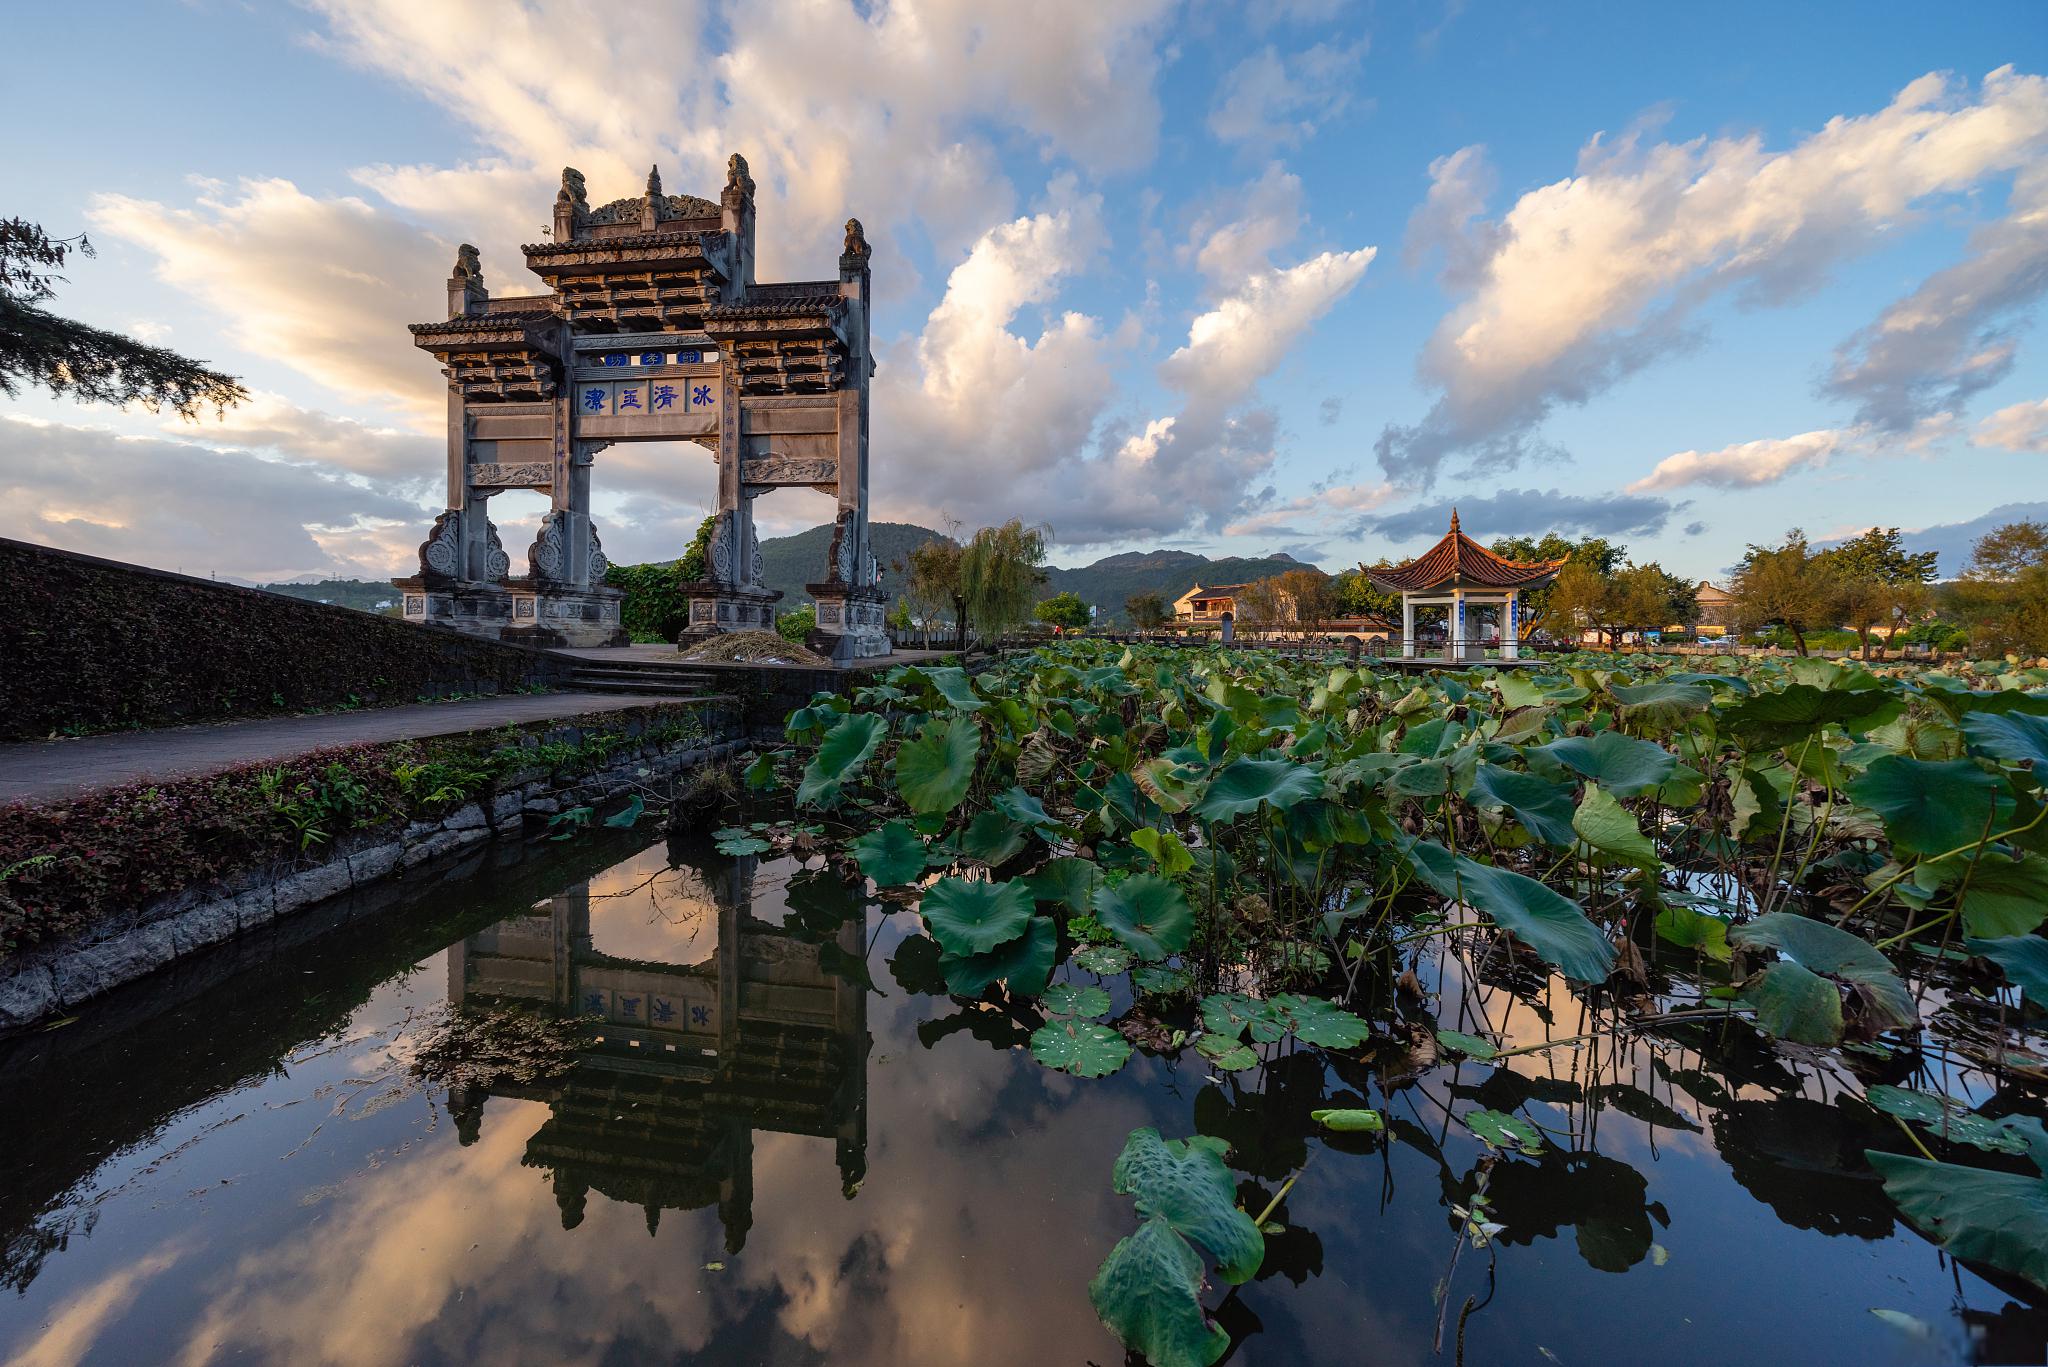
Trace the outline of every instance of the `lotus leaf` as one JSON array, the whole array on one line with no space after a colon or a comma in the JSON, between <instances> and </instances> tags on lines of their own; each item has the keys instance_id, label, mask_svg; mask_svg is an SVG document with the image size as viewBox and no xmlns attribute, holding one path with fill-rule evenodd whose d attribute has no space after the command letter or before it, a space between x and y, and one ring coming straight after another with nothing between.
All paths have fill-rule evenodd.
<instances>
[{"instance_id":1,"label":"lotus leaf","mask_svg":"<svg viewBox=\"0 0 2048 1367\"><path fill-rule=\"evenodd\" d=\"M1049 860L1026 877L1025 881L1037 901L1058 903L1077 915L1091 913L1095 890L1102 884L1101 869L1090 860L1068 856Z\"/></svg>"},{"instance_id":2,"label":"lotus leaf","mask_svg":"<svg viewBox=\"0 0 2048 1367\"><path fill-rule=\"evenodd\" d=\"M1910 995L1884 955L1860 938L1827 923L1788 913L1770 913L1729 932L1733 944L1774 947L1807 970L1842 980L1860 989L1874 1019L1883 1026L1902 1027L1913 1024L1918 1017ZM1778 1005L1818 1007L1818 998L1809 985L1787 975L1776 990L1787 994ZM1782 1038L1801 1039L1798 1035L1780 1034ZM1818 1020L1801 1014L1796 1019ZM1839 1006L1837 1002L1837 1030L1839 1034Z\"/></svg>"},{"instance_id":3,"label":"lotus leaf","mask_svg":"<svg viewBox=\"0 0 2048 1367\"><path fill-rule=\"evenodd\" d=\"M1653 842L1639 830L1637 818L1596 783L1588 783L1572 821L1573 829L1596 851L1614 861L1654 873L1663 866Z\"/></svg>"},{"instance_id":4,"label":"lotus leaf","mask_svg":"<svg viewBox=\"0 0 2048 1367\"><path fill-rule=\"evenodd\" d=\"M1377 1133L1386 1130L1384 1118L1377 1110L1358 1108L1325 1108L1311 1111L1311 1119L1331 1130L1340 1133Z\"/></svg>"},{"instance_id":5,"label":"lotus leaf","mask_svg":"<svg viewBox=\"0 0 2048 1367\"><path fill-rule=\"evenodd\" d=\"M950 954L960 956L984 953L1021 934L1032 916L1033 902L1028 887L1019 881L990 882L943 876L924 896L919 909L931 933Z\"/></svg>"},{"instance_id":6,"label":"lotus leaf","mask_svg":"<svg viewBox=\"0 0 2048 1367\"><path fill-rule=\"evenodd\" d=\"M1254 1051L1239 1041L1212 1033L1205 1033L1196 1040L1197 1050L1218 1067L1227 1071L1243 1071L1257 1066L1260 1060Z\"/></svg>"},{"instance_id":7,"label":"lotus leaf","mask_svg":"<svg viewBox=\"0 0 2048 1367\"><path fill-rule=\"evenodd\" d=\"M2026 1135L1995 1120L1972 1112L1950 1098L1922 1091L1885 1085L1873 1085L1866 1090L1866 1100L1879 1111L1927 1125L1940 1138L1973 1146L1986 1151L2019 1154L2030 1152Z\"/></svg>"},{"instance_id":8,"label":"lotus leaf","mask_svg":"<svg viewBox=\"0 0 2048 1367\"><path fill-rule=\"evenodd\" d=\"M1162 831L1152 827L1143 827L1131 832L1131 843L1151 857L1158 866L1162 874L1170 879L1193 867L1193 858L1181 838L1171 831Z\"/></svg>"},{"instance_id":9,"label":"lotus leaf","mask_svg":"<svg viewBox=\"0 0 2048 1367\"><path fill-rule=\"evenodd\" d=\"M1874 726L1884 719L1880 714L1899 701L1887 690L1822 689L1807 683L1795 683L1779 691L1757 693L1721 713L1722 726L1751 750L1772 749L1799 744L1830 724L1861 723Z\"/></svg>"},{"instance_id":10,"label":"lotus leaf","mask_svg":"<svg viewBox=\"0 0 2048 1367\"><path fill-rule=\"evenodd\" d=\"M1466 1113L1461 1119L1469 1130L1491 1148L1532 1154L1541 1154L1543 1147L1540 1132L1526 1120L1518 1116L1492 1109L1482 1109Z\"/></svg>"},{"instance_id":11,"label":"lotus leaf","mask_svg":"<svg viewBox=\"0 0 2048 1367\"><path fill-rule=\"evenodd\" d=\"M909 884L921 877L927 864L923 843L907 821L892 820L852 841L849 847L864 874L881 887Z\"/></svg>"},{"instance_id":12,"label":"lotus leaf","mask_svg":"<svg viewBox=\"0 0 2048 1367\"><path fill-rule=\"evenodd\" d=\"M962 802L970 786L981 744L981 729L971 717L955 716L947 719L931 718L916 737L899 745L894 762L898 790L913 813L949 813Z\"/></svg>"},{"instance_id":13,"label":"lotus leaf","mask_svg":"<svg viewBox=\"0 0 2048 1367\"><path fill-rule=\"evenodd\" d=\"M1097 1078L1110 1075L1122 1067L1132 1052L1131 1044L1113 1029L1093 1022L1059 1019L1048 1023L1033 1032L1030 1041L1031 1052L1045 1066L1084 1077Z\"/></svg>"},{"instance_id":14,"label":"lotus leaf","mask_svg":"<svg viewBox=\"0 0 2048 1367\"><path fill-rule=\"evenodd\" d=\"M1469 799L1477 806L1506 808L1534 837L1553 847L1570 848L1577 840L1573 824L1574 810L1569 787L1529 773L1482 762L1474 772Z\"/></svg>"},{"instance_id":15,"label":"lotus leaf","mask_svg":"<svg viewBox=\"0 0 2048 1367\"><path fill-rule=\"evenodd\" d=\"M975 996L997 981L1005 981L1012 996L1035 996L1046 990L1057 952L1058 932L1049 917L1031 916L1022 933L984 953L963 955L947 954L940 963L948 992L962 996Z\"/></svg>"},{"instance_id":16,"label":"lotus leaf","mask_svg":"<svg viewBox=\"0 0 2048 1367\"><path fill-rule=\"evenodd\" d=\"M1755 1007L1758 1026L1775 1038L1821 1047L1839 1043L1844 1035L1840 993L1834 983L1794 962L1782 961L1769 965L1745 991Z\"/></svg>"},{"instance_id":17,"label":"lotus leaf","mask_svg":"<svg viewBox=\"0 0 2048 1367\"><path fill-rule=\"evenodd\" d=\"M1229 1333L1210 1322L1199 1299L1204 1279L1202 1259L1163 1217L1154 1217L1117 1244L1089 1284L1090 1298L1103 1322L1125 1345L1160 1367L1209 1367L1229 1348Z\"/></svg>"},{"instance_id":18,"label":"lotus leaf","mask_svg":"<svg viewBox=\"0 0 2048 1367\"><path fill-rule=\"evenodd\" d=\"M2048 1287L2048 1180L1874 1151L1865 1154L1902 1213L1957 1259L1981 1263L2024 1278L2038 1286Z\"/></svg>"},{"instance_id":19,"label":"lotus leaf","mask_svg":"<svg viewBox=\"0 0 2048 1367\"><path fill-rule=\"evenodd\" d=\"M1603 786L1616 797L1633 797L1661 785L1670 777L1677 764L1676 757L1656 743L1605 730L1591 737L1569 736L1539 748L1540 752Z\"/></svg>"},{"instance_id":20,"label":"lotus leaf","mask_svg":"<svg viewBox=\"0 0 2048 1367\"><path fill-rule=\"evenodd\" d=\"M994 798L994 808L1020 826L1035 830L1042 838L1053 839L1064 829L1045 809L1040 799L1019 787L1012 787Z\"/></svg>"},{"instance_id":21,"label":"lotus leaf","mask_svg":"<svg viewBox=\"0 0 2048 1367\"><path fill-rule=\"evenodd\" d=\"M2048 918L2048 857L2029 852L2016 859L1987 851L1980 855L1971 871L1960 902L1964 928L1971 937L2004 938L2026 935Z\"/></svg>"},{"instance_id":22,"label":"lotus leaf","mask_svg":"<svg viewBox=\"0 0 2048 1367\"><path fill-rule=\"evenodd\" d=\"M1099 1016L1110 1010L1111 998L1101 987L1083 986L1065 982L1049 986L1042 994L1041 1001L1045 1009L1055 1015L1083 1017Z\"/></svg>"},{"instance_id":23,"label":"lotus leaf","mask_svg":"<svg viewBox=\"0 0 2048 1367\"><path fill-rule=\"evenodd\" d=\"M1997 963L2004 971L2008 980L2036 1004L2048 1004L2048 940L2036 935L2020 935L2011 937L1966 940L1965 946L1968 951Z\"/></svg>"},{"instance_id":24,"label":"lotus leaf","mask_svg":"<svg viewBox=\"0 0 2048 1367\"><path fill-rule=\"evenodd\" d=\"M972 680L963 669L957 667L925 668L923 673L951 707L958 710L971 711L986 707L986 702L976 694Z\"/></svg>"},{"instance_id":25,"label":"lotus leaf","mask_svg":"<svg viewBox=\"0 0 2048 1367\"><path fill-rule=\"evenodd\" d=\"M887 728L886 720L879 714L853 713L840 718L825 735L817 750L805 767L796 798L798 805L837 806L844 785L854 779L881 742Z\"/></svg>"},{"instance_id":26,"label":"lotus leaf","mask_svg":"<svg viewBox=\"0 0 2048 1367\"><path fill-rule=\"evenodd\" d=\"M753 835L747 834L717 841L715 847L720 854L732 857L742 857L763 854L773 849L772 842Z\"/></svg>"},{"instance_id":27,"label":"lotus leaf","mask_svg":"<svg viewBox=\"0 0 2048 1367\"><path fill-rule=\"evenodd\" d=\"M1092 898L1096 918L1142 959L1156 963L1186 948L1194 929L1194 915L1180 889L1168 880L1152 875L1136 875L1115 886L1099 887Z\"/></svg>"},{"instance_id":28,"label":"lotus leaf","mask_svg":"<svg viewBox=\"0 0 2048 1367\"><path fill-rule=\"evenodd\" d=\"M1536 880L1517 873L1457 856L1435 843L1416 841L1408 846L1409 859L1420 877L1441 895L1471 904L1570 978L1587 983L1603 982L1613 969L1616 950L1576 904Z\"/></svg>"},{"instance_id":29,"label":"lotus leaf","mask_svg":"<svg viewBox=\"0 0 2048 1367\"><path fill-rule=\"evenodd\" d=\"M1970 760L1932 761L1888 755L1875 761L1864 773L1848 782L1845 790L1854 801L1879 815L1897 851L1931 855L1969 847L1987 833L1995 832L1994 811L2001 805L2010 810L2010 798L2004 798L2002 781Z\"/></svg>"},{"instance_id":30,"label":"lotus leaf","mask_svg":"<svg viewBox=\"0 0 2048 1367\"><path fill-rule=\"evenodd\" d=\"M1975 712L1963 717L1959 724L1972 749L1980 753L2003 760L2030 763L2035 786L2048 784L2048 718L2017 713L1999 714Z\"/></svg>"},{"instance_id":31,"label":"lotus leaf","mask_svg":"<svg viewBox=\"0 0 2048 1367\"><path fill-rule=\"evenodd\" d=\"M1130 969L1135 957L1120 945L1088 945L1078 950L1073 954L1071 962L1084 971L1110 977Z\"/></svg>"},{"instance_id":32,"label":"lotus leaf","mask_svg":"<svg viewBox=\"0 0 2048 1367\"><path fill-rule=\"evenodd\" d=\"M1313 767L1283 759L1265 760L1239 759L1224 767L1213 780L1197 812L1206 821L1230 821L1265 804L1281 811L1303 800L1320 796L1324 788L1321 772Z\"/></svg>"},{"instance_id":33,"label":"lotus leaf","mask_svg":"<svg viewBox=\"0 0 2048 1367\"><path fill-rule=\"evenodd\" d=\"M1277 994L1266 1003L1267 1009L1302 1042L1326 1048L1348 1048L1357 1046L1370 1037L1370 1025L1362 1018L1323 999L1292 994Z\"/></svg>"},{"instance_id":34,"label":"lotus leaf","mask_svg":"<svg viewBox=\"0 0 2048 1367\"><path fill-rule=\"evenodd\" d=\"M1497 1046L1481 1038L1472 1035L1445 1029L1438 1029L1435 1033L1436 1040L1440 1047L1483 1061L1494 1059L1499 1052Z\"/></svg>"},{"instance_id":35,"label":"lotus leaf","mask_svg":"<svg viewBox=\"0 0 2048 1367\"><path fill-rule=\"evenodd\" d=\"M993 868L1003 864L1023 851L1028 843L1025 831L1004 815L992 809L985 809L975 815L958 839L961 854Z\"/></svg>"}]
</instances>

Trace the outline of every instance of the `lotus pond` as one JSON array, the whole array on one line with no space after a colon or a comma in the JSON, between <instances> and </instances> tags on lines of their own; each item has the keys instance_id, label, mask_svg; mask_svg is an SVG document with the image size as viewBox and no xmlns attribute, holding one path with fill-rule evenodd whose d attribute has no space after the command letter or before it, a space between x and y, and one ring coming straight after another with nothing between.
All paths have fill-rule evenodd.
<instances>
[{"instance_id":1,"label":"lotus pond","mask_svg":"<svg viewBox=\"0 0 2048 1367\"><path fill-rule=\"evenodd\" d=\"M1802 661L1688 671L1669 661L1575 658L1512 674L1356 674L1340 664L1077 645L983 670L897 669L847 699L818 698L751 767L744 806L495 851L438 885L254 936L0 1055L0 1362L695 1361L749 1363L1473 1362L2038 1361L2048 1356L2048 1061L2035 1000L2048 996L2047 677L2007 666L1891 675Z\"/></svg>"}]
</instances>

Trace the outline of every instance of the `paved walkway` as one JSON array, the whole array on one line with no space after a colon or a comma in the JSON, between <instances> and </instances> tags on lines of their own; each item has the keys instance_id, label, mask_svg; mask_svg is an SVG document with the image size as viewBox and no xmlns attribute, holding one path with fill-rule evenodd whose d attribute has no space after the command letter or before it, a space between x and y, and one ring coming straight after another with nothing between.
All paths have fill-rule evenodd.
<instances>
[{"instance_id":1,"label":"paved walkway","mask_svg":"<svg viewBox=\"0 0 2048 1367\"><path fill-rule=\"evenodd\" d=\"M0 745L0 803L24 799L47 802L145 779L164 780L202 775L254 762L283 759L318 749L446 735L576 715L644 707L662 699L605 694L559 692L371 709L353 712L244 721L99 735L78 739Z\"/></svg>"}]
</instances>

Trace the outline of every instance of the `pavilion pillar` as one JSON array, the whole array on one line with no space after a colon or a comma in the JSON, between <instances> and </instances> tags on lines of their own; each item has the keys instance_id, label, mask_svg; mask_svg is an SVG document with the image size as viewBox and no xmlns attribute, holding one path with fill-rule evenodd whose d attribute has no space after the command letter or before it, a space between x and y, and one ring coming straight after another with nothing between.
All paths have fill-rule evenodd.
<instances>
[{"instance_id":1,"label":"pavilion pillar","mask_svg":"<svg viewBox=\"0 0 2048 1367\"><path fill-rule=\"evenodd\" d=\"M1501 652L1503 660L1519 659L1519 590L1510 589L1507 593L1503 613L1503 624L1501 636Z\"/></svg>"},{"instance_id":2,"label":"pavilion pillar","mask_svg":"<svg viewBox=\"0 0 2048 1367\"><path fill-rule=\"evenodd\" d=\"M1448 659L1453 662L1463 662L1466 654L1466 606L1463 589L1454 589L1448 636Z\"/></svg>"},{"instance_id":3,"label":"pavilion pillar","mask_svg":"<svg viewBox=\"0 0 2048 1367\"><path fill-rule=\"evenodd\" d=\"M1414 606L1411 595L1404 592L1402 596L1402 658L1413 659L1416 653Z\"/></svg>"}]
</instances>

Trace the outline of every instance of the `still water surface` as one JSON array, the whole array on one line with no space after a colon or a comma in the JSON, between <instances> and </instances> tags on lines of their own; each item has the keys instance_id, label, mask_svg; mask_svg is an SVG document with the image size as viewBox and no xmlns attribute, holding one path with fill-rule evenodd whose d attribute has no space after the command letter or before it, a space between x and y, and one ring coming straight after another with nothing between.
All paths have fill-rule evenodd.
<instances>
[{"instance_id":1,"label":"still water surface","mask_svg":"<svg viewBox=\"0 0 2048 1367\"><path fill-rule=\"evenodd\" d=\"M2041 1297L1961 1270L1895 1218L1860 1151L1899 1136L1858 1101L1856 1079L1754 1049L1593 1042L1486 1065L1285 1052L1260 1071L1217 1075L1198 1054L1139 1054L1115 1077L1087 1082L1047 1070L1023 1046L1035 1018L931 995L916 954L898 951L916 920L793 860L731 860L689 840L638 848L610 838L521 852L313 935L314 923L254 938L61 1028L0 1049L0 1364L628 1362L1115 1365L1124 1356L1088 1304L1089 1276L1134 1221L1109 1172L1130 1129L1222 1135L1254 1211L1298 1169L1259 1279L1219 1301L1237 1364L1453 1363L1463 1314L1464 1361L1480 1364L2042 1361L2048 1338ZM452 1092L414 1081L407 1066L445 1003L544 1002L601 1017L565 1082ZM1452 1117L1472 1107L1517 1108L1548 1130L1549 1152L1499 1162L1490 1185L1502 1243L1459 1260L1440 1358L1436 1295L1481 1145ZM1585 1031L1577 1002L1555 984L1465 989L1448 979L1439 1023L1525 1045ZM1362 1103L1389 1115L1386 1137L1320 1135L1312 1109ZM1874 1308L1915 1316L1926 1335L1871 1314Z\"/></svg>"}]
</instances>

